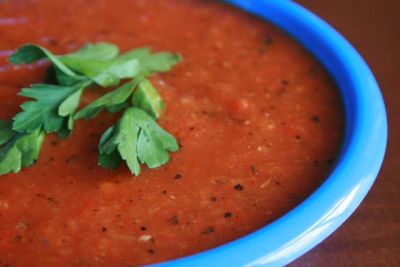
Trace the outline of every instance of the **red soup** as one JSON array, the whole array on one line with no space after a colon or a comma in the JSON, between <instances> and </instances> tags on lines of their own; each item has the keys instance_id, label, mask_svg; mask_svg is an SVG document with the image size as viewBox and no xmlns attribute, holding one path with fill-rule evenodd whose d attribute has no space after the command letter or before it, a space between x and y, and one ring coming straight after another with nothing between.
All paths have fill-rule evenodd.
<instances>
[{"instance_id":1,"label":"red soup","mask_svg":"<svg viewBox=\"0 0 400 267\"><path fill-rule=\"evenodd\" d=\"M296 206L324 181L339 150L343 131L343 115L340 98L334 84L319 63L294 41L272 25L226 5L212 1L188 0L134 0L130 1L36 0L2 0L0 4L0 119L9 119L19 111L19 105L24 99L16 95L22 86L41 82L48 66L47 62L15 67L5 61L13 50L25 43L37 43L59 53L75 50L88 42L108 41L118 44L123 51L148 45L157 51L179 52L184 60L170 72L154 76L152 80L164 98L167 106L166 114L159 121L160 125L177 137L181 146L180 151L172 154L168 164L153 170L143 168L141 176L133 177L125 165L114 171L102 169L97 166L97 147L100 136L118 117L105 113L93 121L78 121L71 137L62 142L54 135L47 136L37 163L21 172L0 176L0 266L129 266L153 263L184 256L208 249L238 238L268 224ZM105 89L92 89L85 94L83 104L103 93Z\"/></svg>"}]
</instances>

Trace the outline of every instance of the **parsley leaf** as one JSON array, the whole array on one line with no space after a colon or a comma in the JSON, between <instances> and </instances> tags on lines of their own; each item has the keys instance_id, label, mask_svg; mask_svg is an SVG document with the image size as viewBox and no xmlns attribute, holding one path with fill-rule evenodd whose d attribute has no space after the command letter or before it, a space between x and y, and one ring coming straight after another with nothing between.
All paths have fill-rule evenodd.
<instances>
[{"instance_id":1,"label":"parsley leaf","mask_svg":"<svg viewBox=\"0 0 400 267\"><path fill-rule=\"evenodd\" d=\"M28 64L44 58L48 58L58 69L67 75L72 76L77 75L63 64L58 58L58 57L53 54L45 48L43 47L31 44L26 44L28 45L24 45L17 49L17 51L8 58L8 61L13 64Z\"/></svg>"},{"instance_id":2,"label":"parsley leaf","mask_svg":"<svg viewBox=\"0 0 400 267\"><path fill-rule=\"evenodd\" d=\"M34 131L38 128L42 127L47 133L60 131L67 120L67 129L72 131L72 117L79 104L81 94L84 88L90 84L90 81L84 81L72 86L62 86L46 84L39 84L33 85L29 88L22 89L19 95L35 99L37 101L30 101L26 102L21 105L23 111L16 115L13 119L13 129L18 132L25 132L29 133Z\"/></svg>"},{"instance_id":3,"label":"parsley leaf","mask_svg":"<svg viewBox=\"0 0 400 267\"><path fill-rule=\"evenodd\" d=\"M157 120L165 109L165 105L161 97L158 92L147 79L138 78L110 92L97 99L75 114L75 119L91 119L98 115L104 107L111 112L117 112L126 107L129 106L129 98L132 97L132 103L133 105L142 109L150 114Z\"/></svg>"},{"instance_id":4,"label":"parsley leaf","mask_svg":"<svg viewBox=\"0 0 400 267\"><path fill-rule=\"evenodd\" d=\"M60 57L60 60L67 66L78 73L82 74L93 79L98 84L101 86L106 87L118 84L121 79L132 78L136 76L146 77L156 72L164 72L168 71L182 59L179 55L166 52L154 53L153 54L149 48L140 48L129 51L119 56L117 56L118 51L115 49L111 56L107 58L102 57L102 53L105 48L98 53L92 53L90 47L88 48L84 48L77 52ZM101 45L107 47L105 43ZM109 47L107 48L111 50L113 48ZM97 56L92 56L93 54L97 54ZM93 47L97 45L90 45ZM83 53L79 51L84 50Z\"/></svg>"},{"instance_id":5,"label":"parsley leaf","mask_svg":"<svg viewBox=\"0 0 400 267\"><path fill-rule=\"evenodd\" d=\"M32 63L38 60L46 58L52 63L55 71L55 75L58 82L62 85L71 85L85 78L77 74L68 67L55 55L45 48L40 46L31 44L26 44L17 49L17 51L8 58L8 61L13 64L27 64Z\"/></svg>"},{"instance_id":6,"label":"parsley leaf","mask_svg":"<svg viewBox=\"0 0 400 267\"><path fill-rule=\"evenodd\" d=\"M139 83L137 88L133 95L132 100L133 105L142 109L150 114L153 118L158 119L165 110L165 105L159 93L153 86L149 80L145 79Z\"/></svg>"},{"instance_id":7,"label":"parsley leaf","mask_svg":"<svg viewBox=\"0 0 400 267\"><path fill-rule=\"evenodd\" d=\"M144 163L150 168L155 168L164 164L169 160L169 156L168 152L176 152L179 148L176 139L170 134L164 130L156 123L152 117L142 110L135 107L131 107L125 111L122 117L115 126L108 129L104 134L101 139L99 147L100 154L99 159L99 165L108 168L116 168L122 161L126 161L129 169L136 176L140 174L140 164Z\"/></svg>"},{"instance_id":8,"label":"parsley leaf","mask_svg":"<svg viewBox=\"0 0 400 267\"><path fill-rule=\"evenodd\" d=\"M103 87L107 87L117 85L121 79L132 78L138 73L139 69L139 62L137 59L121 60L117 59L111 60L100 60L81 58L68 57L66 58L62 58L62 60L69 68L92 79L99 85Z\"/></svg>"},{"instance_id":9,"label":"parsley leaf","mask_svg":"<svg viewBox=\"0 0 400 267\"><path fill-rule=\"evenodd\" d=\"M118 56L119 52L119 48L115 45L109 43L101 42L99 43L93 44L89 43L84 46L80 49L78 51L67 54L60 57L62 62L63 61L69 59L75 59L98 60L110 60L114 59Z\"/></svg>"},{"instance_id":10,"label":"parsley leaf","mask_svg":"<svg viewBox=\"0 0 400 267\"><path fill-rule=\"evenodd\" d=\"M12 129L12 123L13 122L9 121L0 120L0 145L2 145L10 140L15 134L15 133Z\"/></svg>"},{"instance_id":11,"label":"parsley leaf","mask_svg":"<svg viewBox=\"0 0 400 267\"><path fill-rule=\"evenodd\" d=\"M116 111L120 111L114 107L119 107L123 105L127 100L134 90L138 82L128 82L122 86L106 94L95 100L83 109L76 113L75 119L81 119L83 118L88 119L92 119L100 113L103 108L107 108L109 110Z\"/></svg>"},{"instance_id":12,"label":"parsley leaf","mask_svg":"<svg viewBox=\"0 0 400 267\"><path fill-rule=\"evenodd\" d=\"M0 121L0 138L2 139L0 143L0 175L6 174L12 172L16 173L20 171L22 167L27 167L33 164L37 160L41 145L43 141L45 133L40 129L36 129L29 133L18 133L12 130L12 123L10 122ZM5 136L4 133L8 133ZM7 136L7 138L3 137Z\"/></svg>"},{"instance_id":13,"label":"parsley leaf","mask_svg":"<svg viewBox=\"0 0 400 267\"><path fill-rule=\"evenodd\" d=\"M152 53L150 49L145 47L146 48L140 48L129 51L118 57L121 60L137 59L140 64L140 70L138 75L144 77L148 76L154 73L161 72L166 72L170 70L176 64L181 61L181 56L178 54L174 54L166 52Z\"/></svg>"},{"instance_id":14,"label":"parsley leaf","mask_svg":"<svg viewBox=\"0 0 400 267\"><path fill-rule=\"evenodd\" d=\"M45 48L40 46L29 44L21 47L13 54L9 58L9 62L13 64L27 64L45 58L51 61L55 70L57 81L62 85L70 85L83 79L82 75L92 79L100 86L106 87L119 84L120 79L131 78L136 75L139 69L139 62L135 59L118 59L119 48L114 45L106 43L99 43L97 44L88 44L76 52L70 53L63 56L56 56Z\"/></svg>"}]
</instances>

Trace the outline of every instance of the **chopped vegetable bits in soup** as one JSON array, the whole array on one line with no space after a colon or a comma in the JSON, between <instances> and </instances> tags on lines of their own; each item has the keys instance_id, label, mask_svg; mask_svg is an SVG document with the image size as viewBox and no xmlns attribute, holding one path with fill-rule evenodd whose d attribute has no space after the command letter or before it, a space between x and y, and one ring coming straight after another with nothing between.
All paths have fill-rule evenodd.
<instances>
[{"instance_id":1,"label":"chopped vegetable bits in soup","mask_svg":"<svg viewBox=\"0 0 400 267\"><path fill-rule=\"evenodd\" d=\"M274 26L227 5L211 1L189 0L70 1L52 0L0 1L0 120L9 120L20 111L19 105L27 99L17 94L21 88L43 82L50 63L45 60L26 65L12 65L6 60L17 48L26 43L35 43L59 55L74 51L88 43L108 42L118 45L121 51L150 46L155 51L168 51L182 55L182 61L170 71L153 75L148 79L161 95L166 107L157 123L177 140L180 150L170 154L166 164L153 169L142 166L140 175L134 177L126 165L120 165L115 171L98 167L98 146L100 138L107 129L117 124L121 114L104 111L92 121L77 120L69 138L61 141L56 134L46 134L38 160L34 165L19 172L0 176L0 266L133 266L158 262L189 255L232 241L270 223L298 205L325 180L339 151L344 127L341 100L333 82L319 63L298 44ZM87 89L82 95L80 109L111 90L100 86Z\"/></svg>"}]
</instances>

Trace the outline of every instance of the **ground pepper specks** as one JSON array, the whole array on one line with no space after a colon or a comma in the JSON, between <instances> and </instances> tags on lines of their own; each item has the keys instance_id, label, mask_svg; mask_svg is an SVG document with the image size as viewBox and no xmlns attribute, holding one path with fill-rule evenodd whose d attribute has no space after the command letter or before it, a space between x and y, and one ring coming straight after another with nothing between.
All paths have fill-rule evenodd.
<instances>
[{"instance_id":1,"label":"ground pepper specks","mask_svg":"<svg viewBox=\"0 0 400 267\"><path fill-rule=\"evenodd\" d=\"M244 189L244 187L240 184L236 184L234 187L235 190L239 191L243 191Z\"/></svg>"},{"instance_id":2,"label":"ground pepper specks","mask_svg":"<svg viewBox=\"0 0 400 267\"><path fill-rule=\"evenodd\" d=\"M215 230L216 229L212 226L210 226L206 228L200 233L203 234L210 234L214 232Z\"/></svg>"}]
</instances>

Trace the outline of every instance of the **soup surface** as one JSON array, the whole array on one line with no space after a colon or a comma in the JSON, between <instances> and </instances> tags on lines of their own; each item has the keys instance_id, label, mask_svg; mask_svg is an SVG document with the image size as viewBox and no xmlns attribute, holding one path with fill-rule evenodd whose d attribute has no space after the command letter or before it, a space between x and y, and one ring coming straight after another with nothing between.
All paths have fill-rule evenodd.
<instances>
[{"instance_id":1,"label":"soup surface","mask_svg":"<svg viewBox=\"0 0 400 267\"><path fill-rule=\"evenodd\" d=\"M229 6L211 1L189 0L129 0L124 1L44 0L2 0L0 4L0 119L9 119L19 111L19 105L24 99L15 95L21 87L42 82L48 63L44 62L23 66L11 66L6 60L13 50L25 43L38 43L59 54L74 50L89 42L109 41L118 44L123 51L147 45L158 51L180 52L184 60L169 73L154 76L152 80L165 99L168 111L160 120L161 125L178 138L182 150L172 154L169 164L153 170L145 169L139 177L134 178L124 165L114 172L97 167L97 146L100 136L118 117L106 113L93 121L78 121L71 137L63 142L53 135L47 136L37 164L18 173L0 176L0 266L132 266L163 261L192 254L231 241L266 225L296 206L323 182L339 150L343 131L343 115L340 98L332 81L319 64L303 48L273 26ZM104 89L95 88L87 91L82 104L104 93Z\"/></svg>"}]
</instances>

